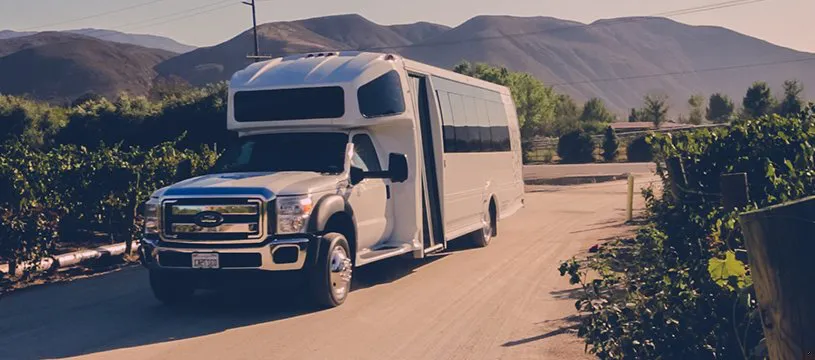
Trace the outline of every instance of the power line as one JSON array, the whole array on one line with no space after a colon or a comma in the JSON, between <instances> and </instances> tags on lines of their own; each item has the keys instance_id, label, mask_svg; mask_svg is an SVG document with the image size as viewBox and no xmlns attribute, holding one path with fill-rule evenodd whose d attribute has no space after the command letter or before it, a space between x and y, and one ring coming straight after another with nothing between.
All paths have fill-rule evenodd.
<instances>
[{"instance_id":1,"label":"power line","mask_svg":"<svg viewBox=\"0 0 815 360\"><path fill-rule=\"evenodd\" d=\"M94 14L72 19L64 20L47 24L26 28L19 30L22 31L28 31L70 23L104 16L137 8L142 7L164 1L166 0L152 0L142 3L136 4L129 6L112 10Z\"/></svg>"},{"instance_id":2,"label":"power line","mask_svg":"<svg viewBox=\"0 0 815 360\"><path fill-rule=\"evenodd\" d=\"M552 87L565 86L584 84L592 84L604 82L632 80L657 77L672 76L719 71L748 68L785 64L810 61L815 61L815 56L811 57L759 63L746 64L689 70L653 74L637 75L622 77L595 79L571 82L556 83L551 85Z\"/></svg>"},{"instance_id":3,"label":"power line","mask_svg":"<svg viewBox=\"0 0 815 360\"><path fill-rule=\"evenodd\" d=\"M231 0L220 0L214 2L186 9L150 19L136 21L124 24L118 27L117 30L132 30L159 25L208 13L239 4ZM103 40L108 37L113 37L119 35L116 33L107 33L106 30L98 29L93 30L79 35L84 35L94 39ZM69 40L46 43L37 46L46 46L67 43L74 41L74 39ZM94 33L103 33L98 35L90 35ZM163 21L155 22L162 19L168 19ZM215 8L207 9L213 6L217 6ZM156 2L165 0L153 0ZM196 10L200 11L189 13Z\"/></svg>"},{"instance_id":4,"label":"power line","mask_svg":"<svg viewBox=\"0 0 815 360\"><path fill-rule=\"evenodd\" d=\"M119 29L125 28L136 29L152 26L160 25L166 23L208 13L239 4L232 0L221 0L199 6L186 9L154 18L132 22L119 26ZM156 22L156 20L167 19L170 18L169 20ZM205 10L202 10L216 5L217 7ZM190 13L190 11L195 11L200 9L201 11ZM175 18L173 18L178 15L185 15Z\"/></svg>"}]
</instances>

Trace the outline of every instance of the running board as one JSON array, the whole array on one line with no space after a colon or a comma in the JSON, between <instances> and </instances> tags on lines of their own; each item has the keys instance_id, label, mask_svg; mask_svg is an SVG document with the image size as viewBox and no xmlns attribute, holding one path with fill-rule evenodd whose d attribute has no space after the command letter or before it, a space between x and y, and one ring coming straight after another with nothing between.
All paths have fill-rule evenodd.
<instances>
[{"instance_id":1,"label":"running board","mask_svg":"<svg viewBox=\"0 0 815 360\"><path fill-rule=\"evenodd\" d=\"M357 266L361 266L370 263L388 258L397 256L411 252L412 248L408 244L404 244L397 247L389 247L376 250L369 250L358 254Z\"/></svg>"},{"instance_id":2,"label":"running board","mask_svg":"<svg viewBox=\"0 0 815 360\"><path fill-rule=\"evenodd\" d=\"M444 250L444 244L442 243L431 247L424 249L424 253L425 255L437 252Z\"/></svg>"}]
</instances>

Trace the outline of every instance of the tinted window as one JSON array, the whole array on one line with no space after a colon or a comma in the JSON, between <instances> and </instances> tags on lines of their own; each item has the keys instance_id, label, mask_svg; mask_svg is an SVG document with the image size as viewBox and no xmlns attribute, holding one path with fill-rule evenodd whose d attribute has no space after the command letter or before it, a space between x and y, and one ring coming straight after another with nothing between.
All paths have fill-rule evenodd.
<instances>
[{"instance_id":1,"label":"tinted window","mask_svg":"<svg viewBox=\"0 0 815 360\"><path fill-rule=\"evenodd\" d=\"M444 152L455 152L455 129L449 96L447 92L437 91L437 95L442 118L444 143Z\"/></svg>"},{"instance_id":2,"label":"tinted window","mask_svg":"<svg viewBox=\"0 0 815 360\"><path fill-rule=\"evenodd\" d=\"M342 87L318 87L314 88L283 89L267 90L241 91L235 93L233 100L234 116L237 122L246 122L337 118L343 116L345 111L344 93Z\"/></svg>"},{"instance_id":3,"label":"tinted window","mask_svg":"<svg viewBox=\"0 0 815 360\"><path fill-rule=\"evenodd\" d=\"M481 152L481 136L479 128L478 130L479 117L477 112L476 101L473 97L466 97L464 102L466 107L467 120L466 124L469 135L469 146L468 148L470 152Z\"/></svg>"},{"instance_id":4,"label":"tinted window","mask_svg":"<svg viewBox=\"0 0 815 360\"><path fill-rule=\"evenodd\" d=\"M352 165L367 171L381 171L381 168L375 148L371 139L367 134L358 134L353 137L354 150L354 154L352 158Z\"/></svg>"},{"instance_id":5,"label":"tinted window","mask_svg":"<svg viewBox=\"0 0 815 360\"><path fill-rule=\"evenodd\" d=\"M510 151L509 134L509 130L507 124L506 112L503 104L490 102L489 105L490 125L490 129L493 145L493 151Z\"/></svg>"},{"instance_id":6,"label":"tinted window","mask_svg":"<svg viewBox=\"0 0 815 360\"><path fill-rule=\"evenodd\" d=\"M397 71L393 70L360 87L358 91L358 100L361 114L366 117L372 117L399 114L405 112L405 104L400 77Z\"/></svg>"},{"instance_id":7,"label":"tinted window","mask_svg":"<svg viewBox=\"0 0 815 360\"><path fill-rule=\"evenodd\" d=\"M492 143L487 102L478 98L476 101L476 110L478 117L478 130L480 135L481 143L481 151L493 151L494 147Z\"/></svg>"},{"instance_id":8,"label":"tinted window","mask_svg":"<svg viewBox=\"0 0 815 360\"><path fill-rule=\"evenodd\" d=\"M348 135L343 133L280 133L276 134L253 135L240 138L236 143L229 146L224 154L219 158L215 168L217 172L265 172L288 171L311 171L325 173L340 173L344 168L346 144L348 143ZM306 143L309 151L294 151L303 148Z\"/></svg>"},{"instance_id":9,"label":"tinted window","mask_svg":"<svg viewBox=\"0 0 815 360\"><path fill-rule=\"evenodd\" d=\"M451 93L449 94L453 115L455 130L455 146L456 152L466 152L470 151L470 135L467 126L467 117L464 102L464 98L460 95Z\"/></svg>"}]
</instances>

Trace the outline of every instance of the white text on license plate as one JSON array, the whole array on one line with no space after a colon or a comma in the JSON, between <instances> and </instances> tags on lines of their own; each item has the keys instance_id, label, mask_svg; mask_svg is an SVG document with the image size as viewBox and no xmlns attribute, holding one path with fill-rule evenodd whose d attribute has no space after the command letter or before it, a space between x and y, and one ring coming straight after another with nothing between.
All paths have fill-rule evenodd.
<instances>
[{"instance_id":1,"label":"white text on license plate","mask_svg":"<svg viewBox=\"0 0 815 360\"><path fill-rule=\"evenodd\" d=\"M192 257L192 267L202 269L215 269L219 268L219 253L193 253L191 259Z\"/></svg>"}]
</instances>

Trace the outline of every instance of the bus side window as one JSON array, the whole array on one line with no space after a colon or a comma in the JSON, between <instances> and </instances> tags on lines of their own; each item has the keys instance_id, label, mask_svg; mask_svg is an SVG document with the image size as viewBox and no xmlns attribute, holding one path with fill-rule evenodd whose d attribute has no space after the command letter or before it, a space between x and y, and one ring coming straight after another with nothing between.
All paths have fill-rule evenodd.
<instances>
[{"instance_id":1,"label":"bus side window","mask_svg":"<svg viewBox=\"0 0 815 360\"><path fill-rule=\"evenodd\" d=\"M472 152L470 145L471 144L469 131L466 126L467 124L467 118L464 106L464 100L462 96L454 93L449 94L451 104L454 121L455 135L455 148L457 153Z\"/></svg>"},{"instance_id":2,"label":"bus side window","mask_svg":"<svg viewBox=\"0 0 815 360\"><path fill-rule=\"evenodd\" d=\"M443 91L437 91L437 96L439 103L442 119L444 143L444 153L451 153L456 152L456 145L455 128L449 94Z\"/></svg>"}]
</instances>

